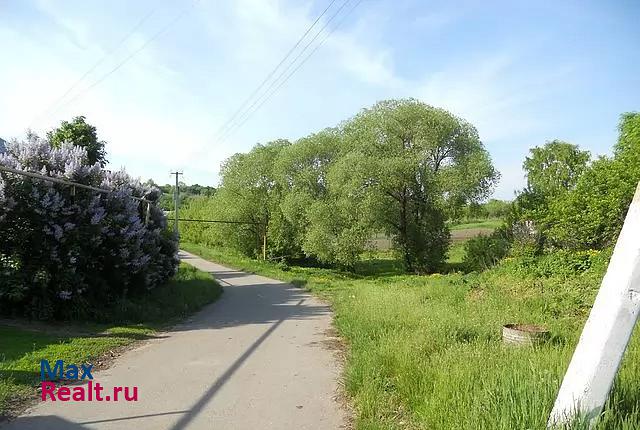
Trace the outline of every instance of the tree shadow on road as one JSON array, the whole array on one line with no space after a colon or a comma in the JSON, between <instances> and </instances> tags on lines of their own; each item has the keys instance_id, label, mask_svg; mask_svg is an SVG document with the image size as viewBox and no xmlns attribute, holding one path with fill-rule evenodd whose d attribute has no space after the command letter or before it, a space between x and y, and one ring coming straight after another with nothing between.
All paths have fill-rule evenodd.
<instances>
[{"instance_id":1,"label":"tree shadow on road","mask_svg":"<svg viewBox=\"0 0 640 430\"><path fill-rule=\"evenodd\" d=\"M285 321L320 318L332 312L330 307L311 297L309 293L294 285L229 269L208 272L224 286L224 293L218 301L203 310L189 322L175 328L177 330L220 329L250 324L263 324L268 326L264 332L220 375L194 405L170 429L179 430L188 428L191 423L242 365L277 328Z\"/></svg>"},{"instance_id":2,"label":"tree shadow on road","mask_svg":"<svg viewBox=\"0 0 640 430\"><path fill-rule=\"evenodd\" d=\"M218 329L249 324L271 324L277 321L310 319L329 314L331 310L329 306L316 300L309 300L309 293L291 284L251 275L241 271L225 269L218 271L209 271L224 287L224 293L218 301L206 307L187 322L177 326L173 329L177 331L204 329Z\"/></svg>"}]
</instances>

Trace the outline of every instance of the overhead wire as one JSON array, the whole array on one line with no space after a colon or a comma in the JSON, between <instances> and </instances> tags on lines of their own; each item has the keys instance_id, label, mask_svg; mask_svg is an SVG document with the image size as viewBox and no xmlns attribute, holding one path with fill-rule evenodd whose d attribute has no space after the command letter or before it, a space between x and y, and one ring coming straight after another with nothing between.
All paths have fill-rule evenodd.
<instances>
[{"instance_id":1,"label":"overhead wire","mask_svg":"<svg viewBox=\"0 0 640 430\"><path fill-rule=\"evenodd\" d=\"M287 81L291 78L337 29L341 26L349 15L361 4L363 0L358 0L337 23L309 53L282 81L270 92L268 92L273 86L272 84L267 91L257 101L253 103L250 109L254 106L257 106L252 111L248 110L241 118L237 126L224 136L222 138L218 143L222 143L245 124L255 112L256 112L281 88L285 85ZM346 0L336 14L334 14L320 31L316 35L313 40L321 33L342 9L351 0ZM276 80L275 83L282 77L282 73ZM291 64L295 64L295 61L299 58L300 54ZM288 69L284 69L286 74Z\"/></svg>"},{"instance_id":2,"label":"overhead wire","mask_svg":"<svg viewBox=\"0 0 640 430\"><path fill-rule=\"evenodd\" d=\"M215 136L215 138L219 137L225 133L226 129L230 127L235 119L244 109L247 105L259 92L291 55L331 7L335 2L337 0L331 0L325 9L318 16L315 20L299 38L280 61L267 75L263 80L243 102L240 106L224 124L220 127Z\"/></svg>"},{"instance_id":3,"label":"overhead wire","mask_svg":"<svg viewBox=\"0 0 640 430\"><path fill-rule=\"evenodd\" d=\"M168 22L155 33L145 42L135 50L133 51L113 68L103 75L96 81L88 87L87 87L82 91L78 93L72 98L52 112L51 115L55 114L63 108L69 105L92 89L99 85L128 62L135 56L146 48L159 37L165 33L187 13L191 7L195 6L195 1L191 6L184 9L170 21Z\"/></svg>"},{"instance_id":4,"label":"overhead wire","mask_svg":"<svg viewBox=\"0 0 640 430\"><path fill-rule=\"evenodd\" d=\"M45 116L69 95L82 81L94 71L110 56L120 48L156 11L155 7L146 14L128 31L126 35L122 38L109 50L100 58L81 76L60 96L54 101L43 111L35 117L31 122L29 128L33 125L38 122L38 120Z\"/></svg>"},{"instance_id":5,"label":"overhead wire","mask_svg":"<svg viewBox=\"0 0 640 430\"><path fill-rule=\"evenodd\" d=\"M302 49L297 55L277 77L270 84L262 95L256 99L242 115L239 121L224 134L220 138L219 143L225 142L229 135L233 134L238 127L236 126L240 123L244 124L246 121L244 118L252 114L252 110L260 101L277 83L291 68L306 51L309 47L326 28L331 22L351 0L345 0L342 4L329 18L320 29Z\"/></svg>"}]
</instances>

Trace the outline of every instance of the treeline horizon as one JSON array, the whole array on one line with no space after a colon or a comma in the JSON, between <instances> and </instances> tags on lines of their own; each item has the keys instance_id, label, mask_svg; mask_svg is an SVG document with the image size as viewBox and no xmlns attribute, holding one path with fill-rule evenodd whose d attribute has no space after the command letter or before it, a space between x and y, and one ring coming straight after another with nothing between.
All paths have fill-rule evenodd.
<instances>
[{"instance_id":1,"label":"treeline horizon","mask_svg":"<svg viewBox=\"0 0 640 430\"><path fill-rule=\"evenodd\" d=\"M236 249L248 256L261 256L262 235L266 232L269 258L284 260L309 259L321 264L350 269L371 246L373 234L383 233L391 237L394 249L408 271L424 273L442 269L449 245L449 224L465 219L483 218L489 212L504 220L504 225L494 236L472 245L476 257L493 263L510 253L515 241L537 255L553 249L581 250L606 248L614 242L640 176L640 113L621 114L618 142L613 145L613 157L593 157L575 144L553 139L531 149L522 164L527 181L524 188L515 192L514 201L488 200L499 177L474 126L448 112L413 99L382 101L333 127L291 142L283 139L256 145L250 152L234 154L222 164L220 185L212 198L193 198L182 212L190 218L248 221L254 225L184 225L181 231L185 240ZM522 234L530 222L532 237L514 237Z\"/></svg>"}]
</instances>

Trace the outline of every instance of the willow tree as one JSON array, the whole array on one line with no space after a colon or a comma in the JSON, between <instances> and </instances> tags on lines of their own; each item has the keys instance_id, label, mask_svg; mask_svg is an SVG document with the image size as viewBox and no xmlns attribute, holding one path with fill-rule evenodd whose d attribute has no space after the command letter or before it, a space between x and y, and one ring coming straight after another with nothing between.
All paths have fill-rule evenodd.
<instances>
[{"instance_id":1,"label":"willow tree","mask_svg":"<svg viewBox=\"0 0 640 430\"><path fill-rule=\"evenodd\" d=\"M343 139L340 156L328 171L329 188L333 193L337 208L348 211L356 227L355 240L360 240L363 231L384 231L393 237L395 246L409 271L435 271L445 261L449 240L449 233L445 222L448 213L462 207L469 202L478 201L488 196L498 176L475 128L467 122L442 109L435 108L413 99L383 101L361 112L343 125Z\"/></svg>"},{"instance_id":2,"label":"willow tree","mask_svg":"<svg viewBox=\"0 0 640 430\"><path fill-rule=\"evenodd\" d=\"M262 245L262 237L265 233L265 229L274 230L280 216L279 207L281 196L280 188L274 172L276 161L281 151L290 145L290 141L278 140L262 145L257 145L248 153L238 153L225 160L220 171L221 181L220 186L210 203L216 218L230 221L253 223L251 224L223 224L216 227L221 243L239 250L249 255L259 255ZM283 231L272 231L275 236ZM285 233L289 231L288 227L282 227ZM269 248L275 251L274 244Z\"/></svg>"},{"instance_id":3,"label":"willow tree","mask_svg":"<svg viewBox=\"0 0 640 430\"><path fill-rule=\"evenodd\" d=\"M275 175L282 191L282 198L280 202L280 210L283 218L281 221L291 229L290 236L289 252L291 257L318 257L315 245L318 241L309 237L310 226L314 224L311 218L314 211L314 205L318 202L325 202L328 197L327 180L327 172L337 155L340 138L338 129L328 129L302 138L281 151L274 167ZM325 260L333 261L333 258L325 258Z\"/></svg>"}]
</instances>

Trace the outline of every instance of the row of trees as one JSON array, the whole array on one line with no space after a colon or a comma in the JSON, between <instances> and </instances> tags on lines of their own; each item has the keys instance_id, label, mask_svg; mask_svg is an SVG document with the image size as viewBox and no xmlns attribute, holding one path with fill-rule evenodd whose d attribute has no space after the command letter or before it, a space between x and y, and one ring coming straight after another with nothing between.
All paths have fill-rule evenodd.
<instances>
[{"instance_id":1,"label":"row of trees","mask_svg":"<svg viewBox=\"0 0 640 430\"><path fill-rule=\"evenodd\" d=\"M382 101L338 125L293 142L278 140L254 147L249 153L234 155L224 162L221 171L221 184L213 198L192 199L184 214L189 217L252 222L247 225L183 225L181 233L186 240L233 247L249 255L259 254L262 234L267 231L270 256L289 259L312 258L323 263L351 267L367 247L373 234L382 232L392 236L395 249L409 271L436 271L446 257L449 239L446 221L467 204L485 199L499 177L473 125L441 109L432 107L413 99Z\"/></svg>"},{"instance_id":2,"label":"row of trees","mask_svg":"<svg viewBox=\"0 0 640 430\"><path fill-rule=\"evenodd\" d=\"M164 283L175 273L177 266L177 240L167 228L167 222L162 210L152 203L149 207L130 197L142 197L153 202L160 197L159 189L146 187L123 172L111 172L103 169L105 158L104 143L97 139L95 128L87 124L82 116L49 133L47 140L30 133L25 141L8 143L5 153L0 154L0 165L20 170L25 170L113 191L106 194L80 188L75 188L11 173L0 172L0 314L26 316L40 319L63 318L100 318L100 312L115 302L143 293Z\"/></svg>"},{"instance_id":3,"label":"row of trees","mask_svg":"<svg viewBox=\"0 0 640 430\"><path fill-rule=\"evenodd\" d=\"M187 204L195 196L211 197L215 194L216 188L209 186L203 186L198 184L188 185L180 181L179 186L179 205L182 207ZM155 184L151 179L145 184L159 188L162 194L158 202L158 204L163 210L170 211L174 210L174 198L175 186L170 184L160 185Z\"/></svg>"},{"instance_id":4,"label":"row of trees","mask_svg":"<svg viewBox=\"0 0 640 430\"><path fill-rule=\"evenodd\" d=\"M489 199L488 201L479 203L477 202L472 202L461 208L458 214L454 214L451 221L460 222L487 219L500 219L505 217L511 212L511 202L497 199Z\"/></svg>"}]
</instances>

